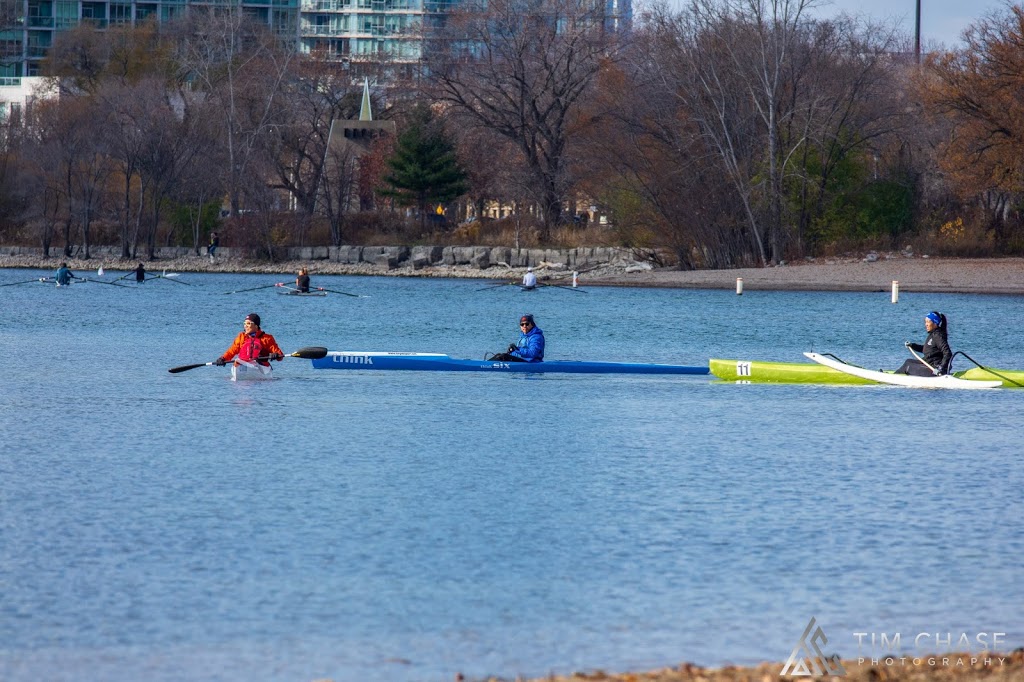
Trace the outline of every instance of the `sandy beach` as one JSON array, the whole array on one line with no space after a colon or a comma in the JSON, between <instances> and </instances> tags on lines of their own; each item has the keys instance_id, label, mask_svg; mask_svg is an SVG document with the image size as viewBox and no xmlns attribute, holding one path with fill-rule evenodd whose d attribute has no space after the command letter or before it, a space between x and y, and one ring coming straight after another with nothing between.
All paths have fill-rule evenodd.
<instances>
[{"instance_id":1,"label":"sandy beach","mask_svg":"<svg viewBox=\"0 0 1024 682\"><path fill-rule=\"evenodd\" d=\"M764 268L688 271L665 268L645 269L606 265L579 272L578 286L619 286L718 289L735 289L738 278L742 278L744 292L764 290L839 291L890 291L893 281L898 281L901 292L1024 294L1024 258L950 259L906 256L898 254L879 254L877 261L858 258L824 259ZM171 260L143 261L149 272L239 272L276 274L288 279L302 267L308 267L313 278L320 274L458 278L476 278L519 281L525 269L498 265L482 270L466 266L430 266L415 270L411 267L385 268L367 263L351 265L325 261L268 263L263 261L232 259L211 264L206 257L193 256ZM76 274L95 272L100 266L112 270L132 270L138 262L69 259L69 265ZM62 259L56 256L48 259L1 256L0 267L55 269ZM565 285L571 282L572 272L539 267L534 269L540 281Z\"/></svg>"}]
</instances>

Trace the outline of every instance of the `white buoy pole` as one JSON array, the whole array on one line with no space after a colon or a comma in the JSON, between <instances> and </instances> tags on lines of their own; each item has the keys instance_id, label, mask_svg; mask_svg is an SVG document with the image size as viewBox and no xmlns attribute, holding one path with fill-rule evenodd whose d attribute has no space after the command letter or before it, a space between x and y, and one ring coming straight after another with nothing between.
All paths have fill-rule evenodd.
<instances>
[{"instance_id":1,"label":"white buoy pole","mask_svg":"<svg viewBox=\"0 0 1024 682\"><path fill-rule=\"evenodd\" d=\"M743 291L743 278L736 278L736 295L742 295Z\"/></svg>"},{"instance_id":2,"label":"white buoy pole","mask_svg":"<svg viewBox=\"0 0 1024 682\"><path fill-rule=\"evenodd\" d=\"M572 287L574 288L578 287L578 271L573 271L572 276Z\"/></svg>"},{"instance_id":3,"label":"white buoy pole","mask_svg":"<svg viewBox=\"0 0 1024 682\"><path fill-rule=\"evenodd\" d=\"M899 280L892 280L891 298L891 302L895 305L898 301L899 295Z\"/></svg>"}]
</instances>

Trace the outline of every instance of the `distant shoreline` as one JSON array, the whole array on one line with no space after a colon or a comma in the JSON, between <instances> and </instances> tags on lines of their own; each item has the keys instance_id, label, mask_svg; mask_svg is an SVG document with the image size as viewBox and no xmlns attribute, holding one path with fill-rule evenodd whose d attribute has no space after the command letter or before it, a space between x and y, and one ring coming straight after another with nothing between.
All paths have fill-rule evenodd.
<instances>
[{"instance_id":1,"label":"distant shoreline","mask_svg":"<svg viewBox=\"0 0 1024 682\"><path fill-rule=\"evenodd\" d=\"M554 675L527 680L523 682L658 682L754 682L786 680L841 680L845 682L876 682L881 679L890 682L1008 682L1024 679L1024 649L1017 649L1011 653L977 652L949 653L913 659L909 657L880 660L876 663L868 659L842 660L846 673L845 677L780 677L783 663L766 663L749 667L725 667L718 669L703 668L687 662L674 667L642 672L620 673L607 673L603 671L583 672L566 675Z\"/></svg>"},{"instance_id":2,"label":"distant shoreline","mask_svg":"<svg viewBox=\"0 0 1024 682\"><path fill-rule=\"evenodd\" d=\"M916 292L1012 295L1024 295L1024 258L959 259L916 257L887 254L872 263L862 259L821 259L774 267L687 271L665 268L642 270L609 264L580 272L577 279L580 287L605 286L735 290L738 278L742 279L745 294L760 291L837 291L890 292L893 281L899 281L899 292ZM479 270L466 265L387 268L369 263L345 264L325 260L269 262L237 259L221 260L212 265L204 255L169 260L141 261L148 271L259 273L282 276L288 281L302 267L308 267L315 283L316 275L348 275L507 280L518 283L526 269L498 265ZM121 272L132 270L138 261L115 261L66 259L72 270L79 274L104 268ZM44 259L0 255L0 268L22 268L52 270L63 260L60 256ZM534 269L541 283L571 284L572 272L539 267Z\"/></svg>"}]
</instances>

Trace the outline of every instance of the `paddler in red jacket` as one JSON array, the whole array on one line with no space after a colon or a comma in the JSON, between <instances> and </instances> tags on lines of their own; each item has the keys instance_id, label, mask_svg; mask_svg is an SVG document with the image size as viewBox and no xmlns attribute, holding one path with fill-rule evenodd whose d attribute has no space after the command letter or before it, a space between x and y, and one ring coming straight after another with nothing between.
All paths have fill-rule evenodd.
<instances>
[{"instance_id":1,"label":"paddler in red jacket","mask_svg":"<svg viewBox=\"0 0 1024 682\"><path fill-rule=\"evenodd\" d=\"M236 338L227 351L214 362L218 366L223 366L237 357L238 360L256 363L269 367L269 359L280 361L285 356L273 336L262 331L260 327L260 316L255 313L250 313L245 318L242 331Z\"/></svg>"}]
</instances>

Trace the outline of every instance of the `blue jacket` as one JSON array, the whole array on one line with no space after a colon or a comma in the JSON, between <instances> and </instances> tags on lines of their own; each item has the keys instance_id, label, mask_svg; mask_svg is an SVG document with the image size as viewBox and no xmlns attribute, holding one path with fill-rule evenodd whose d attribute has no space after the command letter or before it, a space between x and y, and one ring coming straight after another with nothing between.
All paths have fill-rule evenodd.
<instances>
[{"instance_id":1,"label":"blue jacket","mask_svg":"<svg viewBox=\"0 0 1024 682\"><path fill-rule=\"evenodd\" d=\"M68 267L61 267L56 271L55 278L57 283L61 285L66 285L70 284L72 279L74 276Z\"/></svg>"},{"instance_id":2,"label":"blue jacket","mask_svg":"<svg viewBox=\"0 0 1024 682\"><path fill-rule=\"evenodd\" d=\"M528 362L543 362L545 341L543 332L539 327L533 326L528 333L521 332L520 338L516 344L517 348L509 354L523 359Z\"/></svg>"}]
</instances>

